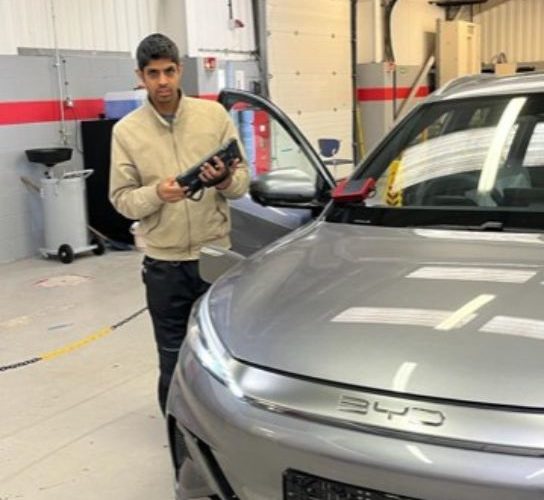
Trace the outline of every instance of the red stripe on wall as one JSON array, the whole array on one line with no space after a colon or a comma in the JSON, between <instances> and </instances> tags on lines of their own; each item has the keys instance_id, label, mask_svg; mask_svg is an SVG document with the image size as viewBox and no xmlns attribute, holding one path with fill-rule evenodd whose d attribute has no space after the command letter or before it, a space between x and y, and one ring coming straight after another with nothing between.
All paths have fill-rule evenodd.
<instances>
[{"instance_id":1,"label":"red stripe on wall","mask_svg":"<svg viewBox=\"0 0 544 500\"><path fill-rule=\"evenodd\" d=\"M85 119L94 119L98 118L105 113L104 99L76 99L74 102L74 108L72 109L65 110L65 118L74 119L80 120Z\"/></svg>"},{"instance_id":2,"label":"red stripe on wall","mask_svg":"<svg viewBox=\"0 0 544 500\"><path fill-rule=\"evenodd\" d=\"M358 88L357 93L358 101L386 101L393 100L394 96L395 95L397 99L405 99L409 94L411 89L408 87L398 87L395 94L392 87L378 87L374 88ZM426 97L429 93L429 88L425 86L420 86L416 94L416 97Z\"/></svg>"},{"instance_id":3,"label":"red stripe on wall","mask_svg":"<svg viewBox=\"0 0 544 500\"><path fill-rule=\"evenodd\" d=\"M46 101L26 101L0 102L0 125L9 125L58 121L61 120L59 104L59 100L48 100ZM103 99L78 99L74 101L74 107L64 107L65 120L77 120L97 118L104 113L104 103Z\"/></svg>"}]
</instances>

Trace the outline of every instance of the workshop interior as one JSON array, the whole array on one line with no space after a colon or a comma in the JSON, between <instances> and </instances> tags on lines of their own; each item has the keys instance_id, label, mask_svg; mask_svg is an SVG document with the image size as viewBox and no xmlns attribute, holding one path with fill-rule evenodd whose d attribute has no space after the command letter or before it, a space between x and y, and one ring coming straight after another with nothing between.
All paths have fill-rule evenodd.
<instances>
[{"instance_id":1,"label":"workshop interior","mask_svg":"<svg viewBox=\"0 0 544 500\"><path fill-rule=\"evenodd\" d=\"M544 498L544 367L544 245L544 0L1 0L0 5L0 227L0 384L3 410L0 419L0 500L534 500ZM148 80L138 75L137 46L154 32L166 35L179 48L179 103L204 101L233 124L236 137L215 139L217 145L195 156L192 144L172 145L174 183L188 190L179 203L192 218L187 226L172 219L174 211L156 189L154 210L130 218L113 202L112 171L124 169L137 181L131 196L156 187L140 170L139 150L160 146L144 140L119 161L120 130L147 107L159 116ZM168 240L186 231L189 239L217 223L228 229L229 245L215 233L180 260L196 262L206 290L195 302L181 332L166 410L157 404L158 357L146 288L158 231L169 216ZM247 191L231 197L228 186L242 163L249 176ZM225 164L225 175L212 181L202 177L203 165ZM162 116L161 145L180 119ZM216 200L216 213L201 214L204 202Z\"/></svg>"}]
</instances>

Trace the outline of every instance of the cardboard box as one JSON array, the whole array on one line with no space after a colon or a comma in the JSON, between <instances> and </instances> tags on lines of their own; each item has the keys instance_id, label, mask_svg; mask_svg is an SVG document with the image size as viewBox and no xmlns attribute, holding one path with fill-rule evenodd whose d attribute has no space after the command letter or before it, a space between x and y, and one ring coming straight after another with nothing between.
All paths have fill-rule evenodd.
<instances>
[{"instance_id":1,"label":"cardboard box","mask_svg":"<svg viewBox=\"0 0 544 500\"><path fill-rule=\"evenodd\" d=\"M497 76L501 76L512 75L516 73L517 69L517 63L498 63L494 65L495 73Z\"/></svg>"}]
</instances>

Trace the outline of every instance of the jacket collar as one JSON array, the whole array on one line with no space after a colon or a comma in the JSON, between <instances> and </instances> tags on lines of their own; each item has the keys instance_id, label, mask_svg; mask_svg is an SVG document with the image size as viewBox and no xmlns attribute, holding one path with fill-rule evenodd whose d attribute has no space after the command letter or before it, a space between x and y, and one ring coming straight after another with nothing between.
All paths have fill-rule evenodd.
<instances>
[{"instance_id":1,"label":"jacket collar","mask_svg":"<svg viewBox=\"0 0 544 500\"><path fill-rule=\"evenodd\" d=\"M148 95L146 99L144 104L147 108L163 126L170 128L171 124L159 113L152 103ZM186 106L187 101L182 91L179 90L180 99L176 110L174 119L172 124L175 124L179 119L183 110Z\"/></svg>"}]
</instances>

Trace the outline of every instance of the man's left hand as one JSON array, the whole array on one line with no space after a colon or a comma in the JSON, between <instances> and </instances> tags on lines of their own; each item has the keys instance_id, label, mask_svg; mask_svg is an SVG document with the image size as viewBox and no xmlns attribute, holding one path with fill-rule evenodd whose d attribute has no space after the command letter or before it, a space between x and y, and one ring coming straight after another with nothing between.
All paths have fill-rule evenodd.
<instances>
[{"instance_id":1,"label":"man's left hand","mask_svg":"<svg viewBox=\"0 0 544 500\"><path fill-rule=\"evenodd\" d=\"M234 160L230 166L226 166L218 156L214 157L215 166L209 163L205 163L202 167L199 177L203 182L212 184L219 179L225 179L214 186L219 190L227 188L231 182L232 172L237 166L240 160Z\"/></svg>"}]
</instances>

